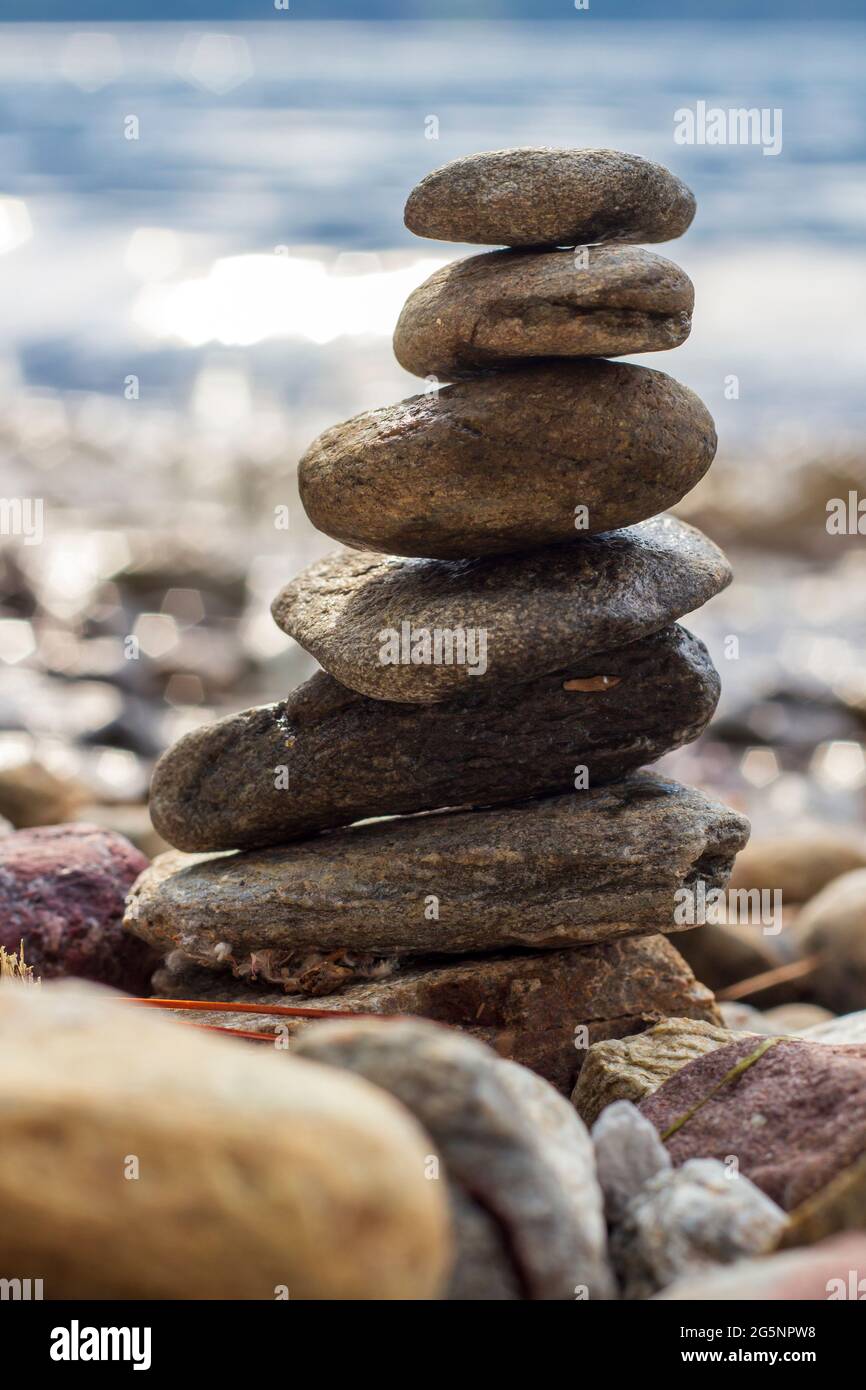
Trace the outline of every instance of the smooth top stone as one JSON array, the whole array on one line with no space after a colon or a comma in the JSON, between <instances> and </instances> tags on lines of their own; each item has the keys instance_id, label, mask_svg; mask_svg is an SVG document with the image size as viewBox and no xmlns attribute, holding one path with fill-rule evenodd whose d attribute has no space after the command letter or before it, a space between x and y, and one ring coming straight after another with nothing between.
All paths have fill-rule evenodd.
<instances>
[{"instance_id":1,"label":"smooth top stone","mask_svg":"<svg viewBox=\"0 0 866 1390\"><path fill-rule=\"evenodd\" d=\"M592 359L576 361L547 361L453 385L362 414L326 430L310 447L299 464L300 499L315 527L351 546L397 555L451 559L524 550L551 543L572 543L591 535L638 522L670 508L695 486L713 461L717 440L712 419L699 397L666 374L641 366Z\"/></svg>"},{"instance_id":2,"label":"smooth top stone","mask_svg":"<svg viewBox=\"0 0 866 1390\"><path fill-rule=\"evenodd\" d=\"M530 252L499 251L476 256L443 266L408 297L394 333L394 353L404 369L422 377L434 375L450 379L476 375L479 371L512 366L524 359L544 357L606 357L676 348L689 336L695 291L687 275L673 263L642 248L608 245L572 251ZM586 256L586 265L575 257Z\"/></svg>"},{"instance_id":3,"label":"smooth top stone","mask_svg":"<svg viewBox=\"0 0 866 1390\"><path fill-rule=\"evenodd\" d=\"M352 551L337 552L309 567L279 593L272 606L274 620L343 685L375 698L432 704L487 681L513 685L561 669L590 654L631 643L699 607L730 582L731 571L722 552L699 531L672 517L662 516L627 529L526 554L457 561L399 559Z\"/></svg>"},{"instance_id":4,"label":"smooth top stone","mask_svg":"<svg viewBox=\"0 0 866 1390\"><path fill-rule=\"evenodd\" d=\"M696 207L693 193L666 168L635 155L607 149L519 148L479 153L459 158L428 174L410 193L404 213L405 226L418 235L444 241L513 246L570 246L597 241L658 242L681 236L691 224Z\"/></svg>"}]
</instances>

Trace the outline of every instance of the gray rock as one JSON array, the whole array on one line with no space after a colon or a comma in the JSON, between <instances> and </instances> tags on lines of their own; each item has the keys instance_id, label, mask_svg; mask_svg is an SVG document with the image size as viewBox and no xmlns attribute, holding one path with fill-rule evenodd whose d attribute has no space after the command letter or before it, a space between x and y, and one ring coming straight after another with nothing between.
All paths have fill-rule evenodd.
<instances>
[{"instance_id":1,"label":"gray rock","mask_svg":"<svg viewBox=\"0 0 866 1390\"><path fill-rule=\"evenodd\" d=\"M563 669L592 654L632 643L702 605L730 582L731 571L721 551L700 532L665 515L627 529L529 553L459 561L397 559L343 550L312 565L282 590L273 603L274 620L342 684L374 698L423 703L438 702L485 683L518 684Z\"/></svg>"},{"instance_id":2,"label":"gray rock","mask_svg":"<svg viewBox=\"0 0 866 1390\"><path fill-rule=\"evenodd\" d=\"M801 1030L801 1035L805 1040L835 1044L866 1044L866 1009L832 1018L812 1025Z\"/></svg>"},{"instance_id":3,"label":"gray rock","mask_svg":"<svg viewBox=\"0 0 866 1390\"><path fill-rule=\"evenodd\" d=\"M605 357L675 348L688 338L695 292L686 274L673 263L642 248L608 245L586 248L575 257L574 251L533 252L492 252L442 266L408 298L394 333L394 353L402 367L416 375L453 380L493 368L511 367L531 358Z\"/></svg>"},{"instance_id":4,"label":"gray rock","mask_svg":"<svg viewBox=\"0 0 866 1390\"><path fill-rule=\"evenodd\" d=\"M671 1168L671 1160L654 1126L630 1101L616 1101L605 1109L593 1126L592 1133L598 1178L604 1194L606 1218L614 1226L623 1220L629 1203L653 1176Z\"/></svg>"},{"instance_id":5,"label":"gray rock","mask_svg":"<svg viewBox=\"0 0 866 1390\"><path fill-rule=\"evenodd\" d=\"M743 817L698 792L643 772L614 785L485 810L379 820L280 847L216 856L161 855L138 879L128 899L125 926L165 953L177 947L203 965L231 965L237 973L258 975L295 989L324 994L399 957L577 945L635 934L677 930L675 894L685 883L721 887L748 829Z\"/></svg>"},{"instance_id":6,"label":"gray rock","mask_svg":"<svg viewBox=\"0 0 866 1390\"><path fill-rule=\"evenodd\" d=\"M665 168L634 155L606 149L517 148L478 153L457 159L428 174L410 193L405 210L405 225L418 236L463 243L517 246L570 246L596 241L659 242L683 235L693 219L696 201L690 190Z\"/></svg>"},{"instance_id":7,"label":"gray rock","mask_svg":"<svg viewBox=\"0 0 866 1390\"><path fill-rule=\"evenodd\" d=\"M571 1300L582 1285L593 1299L612 1294L601 1193L596 1179L591 1139L569 1106L548 1084L525 1069L500 1059L476 1040L423 1021L360 1021L323 1024L310 1029L298 1043L298 1056L354 1071L398 1098L428 1132L441 1158L446 1182L473 1197L504 1234L508 1257L523 1298ZM472 1239L462 1244L460 1226L456 1231L458 1267L479 1249L477 1222L473 1222ZM480 1296L488 1277L475 1261L470 1275L465 1269L457 1278ZM492 1273L493 1287L502 1289L502 1271ZM490 1256L489 1242L480 1242L486 1256ZM459 1220L461 1204L452 1208Z\"/></svg>"},{"instance_id":8,"label":"gray rock","mask_svg":"<svg viewBox=\"0 0 866 1390\"><path fill-rule=\"evenodd\" d=\"M627 1298L646 1299L688 1273L697 1273L772 1249L786 1223L785 1213L745 1176L729 1176L724 1164L714 1159L690 1159L678 1169L661 1172L649 1180L629 1204L626 1215L612 1237L611 1252Z\"/></svg>"}]
</instances>

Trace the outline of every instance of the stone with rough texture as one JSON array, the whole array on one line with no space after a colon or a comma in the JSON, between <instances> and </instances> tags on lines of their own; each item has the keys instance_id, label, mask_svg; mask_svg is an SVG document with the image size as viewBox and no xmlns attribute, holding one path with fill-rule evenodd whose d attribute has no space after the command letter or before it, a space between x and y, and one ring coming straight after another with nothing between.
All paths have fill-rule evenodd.
<instances>
[{"instance_id":1,"label":"stone with rough texture","mask_svg":"<svg viewBox=\"0 0 866 1390\"><path fill-rule=\"evenodd\" d=\"M596 1179L593 1149L589 1135L566 1101L531 1071L501 1059L474 1039L427 1022L367 1020L329 1023L310 1029L298 1043L297 1055L358 1073L400 1100L430 1135L441 1157L446 1182L474 1198L502 1232L521 1297L533 1299L574 1299L576 1286L584 1285L592 1299L612 1294L601 1193ZM466 1273L472 1250L462 1245L459 1225L455 1232L458 1278L481 1298L488 1275L484 1267Z\"/></svg>"},{"instance_id":2,"label":"stone with rough texture","mask_svg":"<svg viewBox=\"0 0 866 1390\"><path fill-rule=\"evenodd\" d=\"M804 906L795 923L794 934L803 955L819 954L821 961L809 980L810 987L819 1002L834 1011L843 1013L866 1009L866 869L859 869L845 874L830 883Z\"/></svg>"},{"instance_id":3,"label":"stone with rough texture","mask_svg":"<svg viewBox=\"0 0 866 1390\"><path fill-rule=\"evenodd\" d=\"M299 464L298 481L303 506L316 528L354 548L393 555L457 560L564 543L578 544L584 537L631 525L665 511L692 489L711 465L717 442L712 418L698 397L666 374L637 365L592 359L581 361L548 361L451 385L358 416L328 429L310 447Z\"/></svg>"},{"instance_id":4,"label":"stone with rough texture","mask_svg":"<svg viewBox=\"0 0 866 1390\"><path fill-rule=\"evenodd\" d=\"M636 1036L600 1042L590 1047L571 1100L586 1124L593 1124L606 1107L618 1100L628 1100L638 1104L687 1064L706 1053L728 1046L733 1039L745 1036L710 1022L680 1018L668 1018Z\"/></svg>"},{"instance_id":5,"label":"stone with rough texture","mask_svg":"<svg viewBox=\"0 0 866 1390\"><path fill-rule=\"evenodd\" d=\"M460 811L376 821L281 847L214 856L162 855L139 878L130 895L125 925L164 953L177 947L203 965L231 965L237 974L259 974L290 989L323 994L398 957L576 945L636 934L676 930L676 894L684 883L723 887L733 856L747 835L747 823L736 813L695 791L647 773L638 773L610 786L478 811Z\"/></svg>"},{"instance_id":6,"label":"stone with rough texture","mask_svg":"<svg viewBox=\"0 0 866 1390\"><path fill-rule=\"evenodd\" d=\"M486 370L512 367L530 358L606 357L676 348L689 336L695 291L687 275L672 262L638 247L608 245L589 248L575 256L574 251L529 252L495 251L442 266L409 297L399 317L394 336L394 352L399 364L414 375L458 379Z\"/></svg>"},{"instance_id":7,"label":"stone with rough texture","mask_svg":"<svg viewBox=\"0 0 866 1390\"><path fill-rule=\"evenodd\" d=\"M866 1286L866 1234L857 1234L826 1240L808 1249L737 1262L732 1266L679 1280L656 1297L661 1300L682 1301L700 1300L749 1302L756 1301L826 1301L862 1299Z\"/></svg>"},{"instance_id":8,"label":"stone with rough texture","mask_svg":"<svg viewBox=\"0 0 866 1390\"><path fill-rule=\"evenodd\" d=\"M523 797L564 792L574 787L575 768L583 766L592 787L614 780L700 735L718 699L719 679L702 644L683 629L674 626L614 652L591 655L563 670L505 690L485 685L429 707L370 699L347 689L321 671L281 703L229 716L185 735L158 762L151 787L150 812L155 826L177 849L203 851L270 845L369 817L408 813L456 805L490 805Z\"/></svg>"},{"instance_id":9,"label":"stone with rough texture","mask_svg":"<svg viewBox=\"0 0 866 1390\"><path fill-rule=\"evenodd\" d=\"M609 1225L615 1225L622 1221L630 1203L652 1177L672 1167L671 1162L655 1128L631 1102L623 1100L609 1105L601 1114L592 1128L597 1173L605 1199L605 1212Z\"/></svg>"},{"instance_id":10,"label":"stone with rough texture","mask_svg":"<svg viewBox=\"0 0 866 1390\"><path fill-rule=\"evenodd\" d=\"M63 982L42 987L0 986L0 1047L16 1060L0 1074L3 1143L0 1147L0 1271L5 1275L38 1273L51 1299L273 1299L282 1287L292 1299L427 1299L441 1293L450 1265L449 1213L442 1186L424 1177L432 1142L402 1106L362 1079L185 1027L123 1002L91 986ZM124 1181L132 1155L140 1164L140 1181Z\"/></svg>"},{"instance_id":11,"label":"stone with rough texture","mask_svg":"<svg viewBox=\"0 0 866 1390\"><path fill-rule=\"evenodd\" d=\"M439 960L414 962L382 978L349 985L343 992L316 998L315 1007L382 1015L414 1015L456 1027L493 1047L499 1055L529 1067L569 1096L588 1046L601 1039L636 1033L669 1015L719 1022L712 996L688 971L675 949L663 936L632 937L570 950L463 958L444 964ZM173 953L152 980L155 993L162 997L285 1006L309 1004L309 999L250 982L239 982L226 973L194 966L180 953ZM275 1015L255 1015L255 1029L291 1039L310 1026L307 1020ZM200 1022L241 1029L250 1028L250 1014L219 1012L197 1015Z\"/></svg>"},{"instance_id":12,"label":"stone with rough texture","mask_svg":"<svg viewBox=\"0 0 866 1390\"><path fill-rule=\"evenodd\" d=\"M713 1159L693 1158L677 1169L662 1171L648 1180L631 1202L611 1241L611 1256L624 1287L625 1298L645 1299L687 1274L699 1274L714 1267L772 1250L786 1222L783 1211L746 1177L731 1178L724 1164Z\"/></svg>"},{"instance_id":13,"label":"stone with rough texture","mask_svg":"<svg viewBox=\"0 0 866 1390\"><path fill-rule=\"evenodd\" d=\"M123 836L88 824L75 823L21 830L0 839L0 945L12 954L23 940L24 959L39 978L76 976L111 985L137 995L149 992L149 979L159 957L151 949L122 931L125 895L148 862Z\"/></svg>"},{"instance_id":14,"label":"stone with rough texture","mask_svg":"<svg viewBox=\"0 0 866 1390\"><path fill-rule=\"evenodd\" d=\"M658 242L678 237L688 229L696 210L692 191L667 169L633 154L608 149L516 148L476 153L458 158L426 175L408 196L404 217L407 228L418 236L459 243L517 246L568 246L599 241Z\"/></svg>"},{"instance_id":15,"label":"stone with rough texture","mask_svg":"<svg viewBox=\"0 0 866 1390\"><path fill-rule=\"evenodd\" d=\"M432 704L486 683L517 684L564 669L588 656L635 642L700 606L730 583L731 571L721 551L700 532L667 515L618 532L524 554L459 561L398 559L351 551L339 551L309 567L279 593L273 605L274 620L342 684L374 698Z\"/></svg>"},{"instance_id":16,"label":"stone with rough texture","mask_svg":"<svg viewBox=\"0 0 866 1390\"><path fill-rule=\"evenodd\" d=\"M816 1043L797 1038L746 1037L696 1059L676 1072L641 1103L641 1111L666 1138L666 1146L675 1166L693 1157L736 1158L739 1170L789 1212L855 1162L866 1148L866 1046Z\"/></svg>"}]
</instances>

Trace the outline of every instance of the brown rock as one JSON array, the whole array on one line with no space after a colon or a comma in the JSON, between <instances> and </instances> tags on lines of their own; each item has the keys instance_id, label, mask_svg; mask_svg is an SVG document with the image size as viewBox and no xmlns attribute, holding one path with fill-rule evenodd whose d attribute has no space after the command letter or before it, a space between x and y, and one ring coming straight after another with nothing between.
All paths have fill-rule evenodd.
<instances>
[{"instance_id":1,"label":"brown rock","mask_svg":"<svg viewBox=\"0 0 866 1390\"><path fill-rule=\"evenodd\" d=\"M866 1149L866 1046L841 1046L789 1038L748 1037L701 1056L680 1069L642 1102L640 1108L663 1136L675 1167L694 1157L713 1157L724 1161L736 1156L740 1170L785 1210L792 1210L852 1164Z\"/></svg>"},{"instance_id":2,"label":"brown rock","mask_svg":"<svg viewBox=\"0 0 866 1390\"><path fill-rule=\"evenodd\" d=\"M670 1017L636 1036L596 1043L589 1050L572 1097L572 1103L586 1123L592 1126L606 1107L619 1100L628 1100L637 1105L694 1059L729 1045L733 1039L744 1037L712 1022Z\"/></svg>"},{"instance_id":3,"label":"brown rock","mask_svg":"<svg viewBox=\"0 0 866 1390\"><path fill-rule=\"evenodd\" d=\"M452 962L418 961L379 979L354 983L338 994L315 998L317 1008L382 1015L413 1015L455 1027L490 1045L499 1055L530 1068L568 1096L589 1046L602 1039L636 1033L669 1015L719 1022L711 994L694 979L669 941L660 935L627 938L569 950L462 958ZM154 990L161 997L284 1006L309 1005L309 998L234 979L226 973L196 967L177 953L154 976ZM292 1039L310 1027L309 1021L282 1016L218 1012L197 1014L197 1022L274 1033L275 1038Z\"/></svg>"},{"instance_id":4,"label":"brown rock","mask_svg":"<svg viewBox=\"0 0 866 1390\"><path fill-rule=\"evenodd\" d=\"M633 934L675 930L676 893L684 883L723 886L732 859L748 830L744 818L700 793L642 772L611 786L475 812L454 812L378 821L277 848L214 856L161 855L139 879L130 894L125 925L165 953L177 946L203 965L232 964L236 971L282 982L285 988L323 994L376 967L381 958L575 945Z\"/></svg>"},{"instance_id":5,"label":"brown rock","mask_svg":"<svg viewBox=\"0 0 866 1390\"><path fill-rule=\"evenodd\" d=\"M722 553L698 531L666 515L617 532L527 554L491 557L474 561L400 560L349 551L337 552L311 566L282 590L273 603L274 620L344 685L374 698L433 704L486 682L517 684L563 669L597 652L624 646L664 627L686 612L693 611L730 582L730 569Z\"/></svg>"},{"instance_id":6,"label":"brown rock","mask_svg":"<svg viewBox=\"0 0 866 1390\"><path fill-rule=\"evenodd\" d=\"M833 880L853 870L866 867L866 836L839 826L814 825L785 835L753 839L738 856L730 880L730 888L755 889L781 892L783 902L791 904L806 902Z\"/></svg>"},{"instance_id":7,"label":"brown rock","mask_svg":"<svg viewBox=\"0 0 866 1390\"><path fill-rule=\"evenodd\" d=\"M695 201L692 192L665 168L634 155L606 149L517 148L479 153L459 158L428 174L410 193L405 210L405 225L417 235L446 241L509 246L569 246L596 241L659 242L683 235L694 217Z\"/></svg>"},{"instance_id":8,"label":"brown rock","mask_svg":"<svg viewBox=\"0 0 866 1390\"><path fill-rule=\"evenodd\" d=\"M440 704L423 706L371 699L349 690L321 671L280 704L244 711L187 734L157 763L151 790L150 815L163 836L180 849L191 851L257 847L374 816L409 813L453 805L484 805L573 789L581 766L593 787L615 779L698 736L712 715L718 696L718 677L701 642L675 626L613 652L589 656L562 671L502 691L483 682Z\"/></svg>"},{"instance_id":9,"label":"brown rock","mask_svg":"<svg viewBox=\"0 0 866 1390\"><path fill-rule=\"evenodd\" d=\"M524 1068L498 1059L488 1048L458 1033L425 1022L366 1020L318 1025L299 1040L298 1055L356 1072L398 1098L427 1130L441 1155L446 1183L474 1197L502 1232L522 1297L533 1299L574 1299L576 1286L584 1286L590 1298L609 1297L613 1290L607 1259L602 1195L596 1179L592 1141L572 1109L549 1085ZM459 1277L483 1295L487 1274L483 1267L468 1281L465 1272ZM458 1272L470 1256L456 1227Z\"/></svg>"},{"instance_id":10,"label":"brown rock","mask_svg":"<svg viewBox=\"0 0 866 1390\"><path fill-rule=\"evenodd\" d=\"M866 869L857 869L834 880L806 904L798 916L794 928L795 938L803 955L820 954L821 964L810 977L809 984L818 1002L836 1012L842 1013L866 1009Z\"/></svg>"},{"instance_id":11,"label":"brown rock","mask_svg":"<svg viewBox=\"0 0 866 1390\"><path fill-rule=\"evenodd\" d=\"M697 396L665 374L631 364L590 360L546 362L457 384L354 417L324 432L310 447L299 464L298 481L303 505L316 528L353 547L390 554L455 560L575 541L652 517L678 502L702 477L715 455L716 435L711 417Z\"/></svg>"},{"instance_id":12,"label":"brown rock","mask_svg":"<svg viewBox=\"0 0 866 1390\"><path fill-rule=\"evenodd\" d=\"M605 357L675 348L688 338L695 293L688 277L675 264L641 248L610 245L587 248L576 254L572 251L532 252L493 252L450 263L437 271L407 299L394 333L394 351L399 363L414 375L456 379L494 368L513 367L525 359L561 357Z\"/></svg>"},{"instance_id":13,"label":"brown rock","mask_svg":"<svg viewBox=\"0 0 866 1390\"><path fill-rule=\"evenodd\" d=\"M52 1299L273 1299L281 1286L292 1299L396 1299L436 1297L447 1275L450 1258L447 1205L441 1186L424 1178L432 1143L400 1105L361 1079L194 1030L131 1007L94 988L63 983L38 989L0 986L0 1039L5 1054L16 1056L0 1077L4 1132L0 1155L0 1271L6 1276L37 1272ZM132 1157L139 1163L140 1180L124 1180Z\"/></svg>"}]
</instances>

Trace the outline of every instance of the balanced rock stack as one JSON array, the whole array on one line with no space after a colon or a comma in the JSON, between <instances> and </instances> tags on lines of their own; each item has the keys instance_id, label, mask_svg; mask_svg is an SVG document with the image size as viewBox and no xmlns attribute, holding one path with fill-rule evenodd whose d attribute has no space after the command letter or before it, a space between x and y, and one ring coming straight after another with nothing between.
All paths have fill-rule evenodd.
<instances>
[{"instance_id":1,"label":"balanced rock stack","mask_svg":"<svg viewBox=\"0 0 866 1390\"><path fill-rule=\"evenodd\" d=\"M724 555L699 532L662 512L692 488L711 463L716 444L713 422L697 396L661 372L604 358L675 347L688 335L694 291L674 264L630 243L675 238L690 224L695 199L671 173L638 157L607 151L526 149L460 158L424 179L407 200L406 223L421 236L508 247L446 265L410 296L397 324L394 352L409 372L453 383L329 429L300 463L300 494L314 524L349 547L311 566L275 598L276 619L324 668L281 703L236 714L184 737L156 767L151 804L154 826L182 852L163 855L141 876L129 900L127 926L169 956L155 984L162 995L287 1004L313 994L323 1009L423 1016L461 1027L568 1090L591 1043L632 1033L667 1015L719 1021L712 999L664 937L676 929L676 890L722 887L748 832L743 818L699 793L637 768L700 734L718 701L718 677L702 644L675 621L719 592L731 579Z\"/></svg>"}]
</instances>

